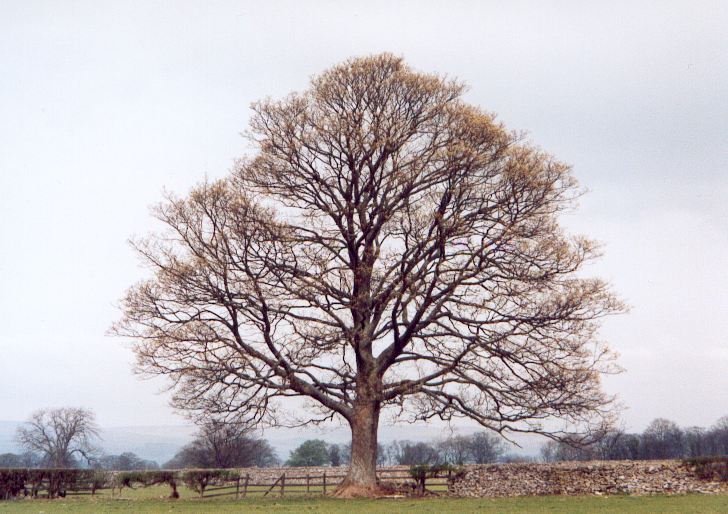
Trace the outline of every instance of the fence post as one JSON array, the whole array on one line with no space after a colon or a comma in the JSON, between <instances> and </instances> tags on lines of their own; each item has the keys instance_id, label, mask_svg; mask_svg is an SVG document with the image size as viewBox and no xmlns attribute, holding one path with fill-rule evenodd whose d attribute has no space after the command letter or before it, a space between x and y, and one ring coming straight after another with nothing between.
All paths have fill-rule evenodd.
<instances>
[{"instance_id":1,"label":"fence post","mask_svg":"<svg viewBox=\"0 0 728 514\"><path fill-rule=\"evenodd\" d=\"M280 496L282 497L284 496L285 482L285 473L283 473L281 477L280 489Z\"/></svg>"},{"instance_id":2,"label":"fence post","mask_svg":"<svg viewBox=\"0 0 728 514\"><path fill-rule=\"evenodd\" d=\"M279 483L281 480L283 476L282 474L282 476L275 480L266 491L263 496L267 496L273 489L274 488L279 485Z\"/></svg>"},{"instance_id":3,"label":"fence post","mask_svg":"<svg viewBox=\"0 0 728 514\"><path fill-rule=\"evenodd\" d=\"M325 497L326 493L327 486L326 481L326 473L324 470L323 475L323 494Z\"/></svg>"},{"instance_id":4,"label":"fence post","mask_svg":"<svg viewBox=\"0 0 728 514\"><path fill-rule=\"evenodd\" d=\"M235 499L238 500L239 498L240 481L240 477L239 474L236 480L236 484Z\"/></svg>"},{"instance_id":5,"label":"fence post","mask_svg":"<svg viewBox=\"0 0 728 514\"><path fill-rule=\"evenodd\" d=\"M309 473L307 473L306 478L306 491L308 495L310 492L310 477Z\"/></svg>"},{"instance_id":6,"label":"fence post","mask_svg":"<svg viewBox=\"0 0 728 514\"><path fill-rule=\"evenodd\" d=\"M249 475L247 472L246 475L244 485L243 496L244 498L247 497L247 493L249 480Z\"/></svg>"}]
</instances>

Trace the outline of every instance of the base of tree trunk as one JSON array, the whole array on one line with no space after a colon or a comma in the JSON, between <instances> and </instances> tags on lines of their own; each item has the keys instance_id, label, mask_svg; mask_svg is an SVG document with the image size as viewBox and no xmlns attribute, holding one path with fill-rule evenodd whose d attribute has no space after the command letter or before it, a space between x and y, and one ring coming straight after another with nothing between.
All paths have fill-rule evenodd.
<instances>
[{"instance_id":1,"label":"base of tree trunk","mask_svg":"<svg viewBox=\"0 0 728 514\"><path fill-rule=\"evenodd\" d=\"M396 496L406 496L403 492L400 484L384 482L379 482L372 484L359 484L350 482L346 479L336 490L332 496L338 498L346 499L355 498L376 498Z\"/></svg>"},{"instance_id":2,"label":"base of tree trunk","mask_svg":"<svg viewBox=\"0 0 728 514\"><path fill-rule=\"evenodd\" d=\"M346 480L340 484L332 496L345 499L352 498L357 498L364 497L368 498L386 496L387 494L391 494L390 489L380 483L364 484L355 483L348 480Z\"/></svg>"}]
</instances>

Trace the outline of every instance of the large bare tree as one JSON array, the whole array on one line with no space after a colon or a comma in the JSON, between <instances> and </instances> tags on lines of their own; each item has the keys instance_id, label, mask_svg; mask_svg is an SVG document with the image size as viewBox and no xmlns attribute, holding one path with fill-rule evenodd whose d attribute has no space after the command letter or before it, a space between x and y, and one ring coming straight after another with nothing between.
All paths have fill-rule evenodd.
<instances>
[{"instance_id":1,"label":"large bare tree","mask_svg":"<svg viewBox=\"0 0 728 514\"><path fill-rule=\"evenodd\" d=\"M61 408L39 410L33 413L25 424L17 428L16 439L20 446L27 451L40 455L43 460L42 464L49 467L62 468L75 467L78 463L77 459L82 456L89 464L98 452L95 443L99 435L93 412L87 409L67 407Z\"/></svg>"},{"instance_id":2,"label":"large bare tree","mask_svg":"<svg viewBox=\"0 0 728 514\"><path fill-rule=\"evenodd\" d=\"M253 425L344 419L352 430L352 464L341 495L374 492L378 424L383 413L410 420L469 418L496 432L542 432L557 438L566 425L543 423L553 416L585 429L608 414L611 399L600 390L599 377L614 366L609 350L594 337L599 318L623 309L603 281L576 274L597 253L595 244L583 237L570 237L559 227L558 214L571 207L579 192L568 166L524 142L522 137L505 129L493 116L464 102L462 83L412 71L397 57L386 54L346 61L313 79L307 92L254 104L249 135L258 153L240 162L229 178L198 186L185 198L169 197L155 212L169 230L134 243L153 270L154 277L131 288L123 302L124 315L115 332L134 338L139 367L146 373L171 376L174 405L200 417L222 417ZM311 406L289 413L284 401L293 396L308 399Z\"/></svg>"}]
</instances>

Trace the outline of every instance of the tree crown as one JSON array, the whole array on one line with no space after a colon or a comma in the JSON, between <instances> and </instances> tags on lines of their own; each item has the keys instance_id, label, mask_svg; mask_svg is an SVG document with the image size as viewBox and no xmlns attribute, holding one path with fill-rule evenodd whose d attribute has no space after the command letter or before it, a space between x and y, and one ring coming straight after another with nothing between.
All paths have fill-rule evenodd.
<instances>
[{"instance_id":1,"label":"tree crown","mask_svg":"<svg viewBox=\"0 0 728 514\"><path fill-rule=\"evenodd\" d=\"M186 199L171 197L155 211L169 232L136 242L136 248L154 270L154 277L132 288L123 301L124 317L115 327L118 333L133 337L141 371L172 377L174 405L195 415L233 417L247 424L286 423L282 401L294 396L311 400L298 422L343 418L351 423L360 405L372 405L409 420L471 418L490 429L561 433L547 429L542 420L554 416L586 426L608 418L611 399L600 390L599 374L615 370L609 350L595 338L599 318L624 309L603 281L576 275L584 263L597 256L597 246L585 237L568 237L558 224L559 213L571 207L579 192L569 167L505 129L492 115L463 102L463 84L411 70L400 58L385 54L345 61L315 78L306 92L254 104L249 136L258 147L257 155L240 161L229 178L197 186Z\"/></svg>"}]
</instances>

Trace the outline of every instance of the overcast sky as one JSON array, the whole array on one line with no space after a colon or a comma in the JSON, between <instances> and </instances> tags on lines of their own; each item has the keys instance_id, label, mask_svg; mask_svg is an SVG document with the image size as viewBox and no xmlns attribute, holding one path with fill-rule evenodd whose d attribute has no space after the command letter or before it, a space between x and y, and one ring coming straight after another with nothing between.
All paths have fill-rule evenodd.
<instances>
[{"instance_id":1,"label":"overcast sky","mask_svg":"<svg viewBox=\"0 0 728 514\"><path fill-rule=\"evenodd\" d=\"M631 313L606 320L601 334L620 354L625 373L605 380L606 390L618 394L627 408L622 417L627 428L640 431L654 417L667 417L683 425L708 426L728 412L728 5L724 2L466 2L324 1L190 2L174 1L102 2L3 0L0 11L0 419L22 420L39 407L77 405L94 409L102 426L178 424L183 420L168 407L159 382L142 381L131 373L132 353L122 340L104 335L119 313L117 303L127 287L146 276L126 240L154 229L148 208L167 190L183 194L200 179L225 176L235 159L251 150L238 133L246 129L251 101L305 88L311 76L348 57L386 51L401 55L416 69L458 77L470 84L467 100L497 114L509 128L527 131L531 141L573 165L580 184L591 191L563 223L604 243L604 257L588 271L606 278L631 306Z\"/></svg>"}]
</instances>

